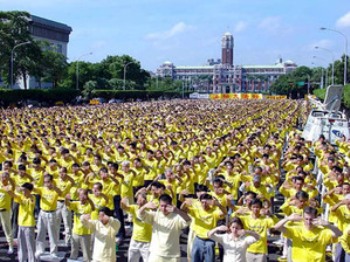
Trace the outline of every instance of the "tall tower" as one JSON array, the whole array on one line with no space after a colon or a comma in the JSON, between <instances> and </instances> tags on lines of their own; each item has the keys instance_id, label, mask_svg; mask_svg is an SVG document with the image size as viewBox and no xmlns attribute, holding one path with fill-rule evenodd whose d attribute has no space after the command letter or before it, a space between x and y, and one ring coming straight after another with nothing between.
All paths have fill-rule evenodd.
<instances>
[{"instance_id":1,"label":"tall tower","mask_svg":"<svg viewBox=\"0 0 350 262\"><path fill-rule=\"evenodd\" d=\"M232 67L233 65L233 53L234 41L233 36L232 34L227 32L227 33L224 34L222 38L222 64L227 66Z\"/></svg>"}]
</instances>

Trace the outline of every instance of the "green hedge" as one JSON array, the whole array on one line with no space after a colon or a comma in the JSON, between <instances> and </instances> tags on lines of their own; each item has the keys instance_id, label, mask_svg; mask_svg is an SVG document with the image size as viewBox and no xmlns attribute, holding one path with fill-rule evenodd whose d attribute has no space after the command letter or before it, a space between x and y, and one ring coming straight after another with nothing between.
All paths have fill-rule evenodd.
<instances>
[{"instance_id":1,"label":"green hedge","mask_svg":"<svg viewBox=\"0 0 350 262\"><path fill-rule=\"evenodd\" d=\"M350 86L349 84L344 87L344 92L342 100L343 105L347 108L350 109ZM315 89L313 92L317 97L323 100L324 100L326 92L326 89Z\"/></svg>"},{"instance_id":2,"label":"green hedge","mask_svg":"<svg viewBox=\"0 0 350 262\"><path fill-rule=\"evenodd\" d=\"M154 98L155 99L163 96L169 98L182 97L182 92L175 91L171 91L167 90L168 91L150 90L98 90L92 90L91 93L90 97L101 97L106 99L110 99L114 98L119 99L150 99ZM189 91L184 92L185 97L188 97L189 93L192 93Z\"/></svg>"},{"instance_id":3,"label":"green hedge","mask_svg":"<svg viewBox=\"0 0 350 262\"><path fill-rule=\"evenodd\" d=\"M54 103L58 101L63 101L64 103L71 102L76 96L80 95L80 92L74 89L66 89L59 88L55 89L34 89L24 90L18 89L19 90L4 89L0 89L0 101L6 105L12 104L20 101L27 100L35 100L41 102Z\"/></svg>"},{"instance_id":4,"label":"green hedge","mask_svg":"<svg viewBox=\"0 0 350 262\"><path fill-rule=\"evenodd\" d=\"M61 101L65 103L69 103L77 96L81 95L80 91L74 89L62 88L58 88L56 89L34 89L24 90L0 89L0 100L1 104L7 106L11 104L15 104L18 102L28 100L34 100L40 102L45 102L49 104L53 104L56 102ZM104 98L108 100L112 98L122 99L126 100L131 99L156 99L162 96L168 98L182 97L182 92L165 90L167 91L151 90L92 90L89 98L95 98L100 97ZM187 91L184 94L187 98L190 92L191 91Z\"/></svg>"}]
</instances>

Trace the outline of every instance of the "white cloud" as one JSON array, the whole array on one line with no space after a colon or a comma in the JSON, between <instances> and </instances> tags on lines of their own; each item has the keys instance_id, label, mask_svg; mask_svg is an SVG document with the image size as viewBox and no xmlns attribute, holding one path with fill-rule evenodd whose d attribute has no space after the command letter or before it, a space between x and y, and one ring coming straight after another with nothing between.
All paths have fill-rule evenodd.
<instances>
[{"instance_id":1,"label":"white cloud","mask_svg":"<svg viewBox=\"0 0 350 262\"><path fill-rule=\"evenodd\" d=\"M156 32L147 34L146 37L147 40L157 40L155 41L166 40L172 38L175 36L188 31L192 30L194 27L190 25L188 25L183 22L180 22L176 24L168 30L161 32Z\"/></svg>"},{"instance_id":2,"label":"white cloud","mask_svg":"<svg viewBox=\"0 0 350 262\"><path fill-rule=\"evenodd\" d=\"M272 17L267 17L262 20L259 24L258 26L260 29L264 29L268 31L275 32L281 28L281 18L276 16L270 16Z\"/></svg>"},{"instance_id":3,"label":"white cloud","mask_svg":"<svg viewBox=\"0 0 350 262\"><path fill-rule=\"evenodd\" d=\"M350 27L350 10L349 12L345 14L345 15L341 17L337 20L336 25L338 27Z\"/></svg>"},{"instance_id":4,"label":"white cloud","mask_svg":"<svg viewBox=\"0 0 350 262\"><path fill-rule=\"evenodd\" d=\"M236 32L236 33L244 31L247 27L248 25L247 23L243 21L239 21L235 26L234 28L234 32Z\"/></svg>"}]
</instances>

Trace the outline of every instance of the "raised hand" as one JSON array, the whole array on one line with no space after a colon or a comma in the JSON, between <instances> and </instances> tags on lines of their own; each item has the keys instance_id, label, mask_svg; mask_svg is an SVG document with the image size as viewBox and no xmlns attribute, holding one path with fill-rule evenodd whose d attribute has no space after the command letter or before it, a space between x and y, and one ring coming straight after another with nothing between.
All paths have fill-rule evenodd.
<instances>
[{"instance_id":1,"label":"raised hand","mask_svg":"<svg viewBox=\"0 0 350 262\"><path fill-rule=\"evenodd\" d=\"M292 215L288 216L288 220L291 221L295 221L293 222L300 221L302 220L302 216L298 214L294 213L295 214L290 214Z\"/></svg>"},{"instance_id":2,"label":"raised hand","mask_svg":"<svg viewBox=\"0 0 350 262\"><path fill-rule=\"evenodd\" d=\"M229 228L226 226L224 225L220 225L222 226L217 227L217 230L221 231L225 231L225 232L229 231Z\"/></svg>"},{"instance_id":3,"label":"raised hand","mask_svg":"<svg viewBox=\"0 0 350 262\"><path fill-rule=\"evenodd\" d=\"M151 210L157 209L157 205L153 202L149 202L145 204L145 207L149 209L153 209Z\"/></svg>"}]
</instances>

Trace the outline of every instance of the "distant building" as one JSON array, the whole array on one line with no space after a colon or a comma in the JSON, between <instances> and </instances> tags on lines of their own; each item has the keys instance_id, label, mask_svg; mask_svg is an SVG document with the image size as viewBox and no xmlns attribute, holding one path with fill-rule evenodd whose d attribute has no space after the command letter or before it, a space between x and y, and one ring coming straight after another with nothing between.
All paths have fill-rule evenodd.
<instances>
[{"instance_id":1,"label":"distant building","mask_svg":"<svg viewBox=\"0 0 350 262\"><path fill-rule=\"evenodd\" d=\"M31 22L29 26L29 30L31 35L34 40L40 40L49 42L52 49L59 53L60 53L67 57L68 46L69 40L69 36L72 31L71 27L65 24L46 19L35 15L31 15ZM38 87L38 83L34 77L29 76L26 80L28 89ZM24 79L19 79L14 87L24 89ZM41 83L41 88L47 88L52 87L52 83Z\"/></svg>"},{"instance_id":2,"label":"distant building","mask_svg":"<svg viewBox=\"0 0 350 262\"><path fill-rule=\"evenodd\" d=\"M231 33L225 33L222 38L221 43L221 58L216 61L213 59L208 59L208 64L200 66L175 66L171 61L164 62L157 70L156 74L161 77L170 77L175 80L181 80L185 82L185 87L192 88L193 90L217 93L248 92L268 92L271 85L280 76L288 73L296 69L297 65L293 62L289 60L284 62L280 58L275 64L269 65L234 65L234 39Z\"/></svg>"}]
</instances>

